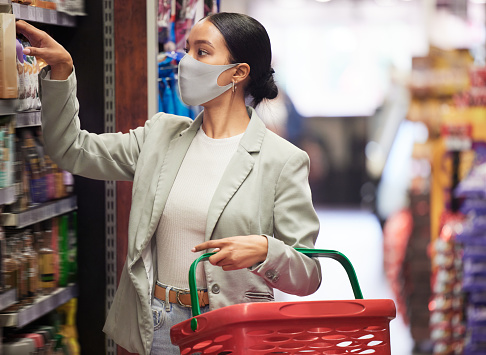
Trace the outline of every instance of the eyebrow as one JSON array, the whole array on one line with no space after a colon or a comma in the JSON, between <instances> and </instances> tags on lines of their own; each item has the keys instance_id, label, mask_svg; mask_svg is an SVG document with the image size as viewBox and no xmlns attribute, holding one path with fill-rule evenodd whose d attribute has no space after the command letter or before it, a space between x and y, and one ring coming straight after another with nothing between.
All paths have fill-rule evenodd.
<instances>
[{"instance_id":1,"label":"eyebrow","mask_svg":"<svg viewBox=\"0 0 486 355\"><path fill-rule=\"evenodd\" d=\"M214 47L214 46L210 41L204 40L197 40L193 43L197 45L198 44L206 44L212 47L213 49ZM186 43L189 44L188 38L187 40L186 38Z\"/></svg>"}]
</instances>

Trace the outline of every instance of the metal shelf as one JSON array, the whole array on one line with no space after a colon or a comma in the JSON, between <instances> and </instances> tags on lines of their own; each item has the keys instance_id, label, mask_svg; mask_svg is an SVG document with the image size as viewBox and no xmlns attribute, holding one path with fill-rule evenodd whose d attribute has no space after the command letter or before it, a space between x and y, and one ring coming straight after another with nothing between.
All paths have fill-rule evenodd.
<instances>
[{"instance_id":1,"label":"metal shelf","mask_svg":"<svg viewBox=\"0 0 486 355\"><path fill-rule=\"evenodd\" d=\"M72 284L64 288L59 288L52 293L48 295L37 297L33 304L22 308L18 312L12 313L6 313L0 314L0 327L14 327L21 328L35 320L43 316L58 307L69 301L70 299L78 296L78 288L76 284Z\"/></svg>"},{"instance_id":2,"label":"metal shelf","mask_svg":"<svg viewBox=\"0 0 486 355\"><path fill-rule=\"evenodd\" d=\"M17 112L16 115L17 115L16 120L16 127L19 128L25 127L40 126L41 124L41 113L40 109L35 111Z\"/></svg>"},{"instance_id":3,"label":"metal shelf","mask_svg":"<svg viewBox=\"0 0 486 355\"><path fill-rule=\"evenodd\" d=\"M0 310L2 310L16 303L17 301L16 295L17 293L17 289L11 289L1 294L0 295Z\"/></svg>"},{"instance_id":4,"label":"metal shelf","mask_svg":"<svg viewBox=\"0 0 486 355\"><path fill-rule=\"evenodd\" d=\"M5 188L0 188L0 205L13 204L11 203L15 202L15 188L14 186L10 186Z\"/></svg>"},{"instance_id":5,"label":"metal shelf","mask_svg":"<svg viewBox=\"0 0 486 355\"><path fill-rule=\"evenodd\" d=\"M70 27L74 27L76 24L75 17L55 10L41 8L27 5L23 5L16 3L12 3L12 7L14 15L18 19L35 22Z\"/></svg>"},{"instance_id":6,"label":"metal shelf","mask_svg":"<svg viewBox=\"0 0 486 355\"><path fill-rule=\"evenodd\" d=\"M77 210L77 199L75 195L64 199L48 202L35 207L33 207L26 211L18 213L6 213L2 214L1 219L2 225L6 227L22 228L72 211Z\"/></svg>"},{"instance_id":7,"label":"metal shelf","mask_svg":"<svg viewBox=\"0 0 486 355\"><path fill-rule=\"evenodd\" d=\"M16 110L18 106L18 100L16 99L0 99L0 116L9 115L14 115Z\"/></svg>"}]
</instances>

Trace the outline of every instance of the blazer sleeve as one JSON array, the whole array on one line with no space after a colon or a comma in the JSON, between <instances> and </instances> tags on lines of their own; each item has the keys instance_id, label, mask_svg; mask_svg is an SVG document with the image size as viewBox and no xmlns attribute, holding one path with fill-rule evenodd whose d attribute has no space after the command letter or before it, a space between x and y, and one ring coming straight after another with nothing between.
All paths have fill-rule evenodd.
<instances>
[{"instance_id":1,"label":"blazer sleeve","mask_svg":"<svg viewBox=\"0 0 486 355\"><path fill-rule=\"evenodd\" d=\"M41 87L40 94L42 105L41 113L42 119L42 128L46 152L59 167L74 174L94 179L105 180L124 180L129 181L133 180L137 161L146 136L151 126L159 115L150 120L143 126L124 134L120 133L114 133L94 134L80 129L79 110L79 104L76 96L77 92L77 83L74 68L72 73L67 80L49 80L49 67L45 67L40 74L40 83Z\"/></svg>"},{"instance_id":2,"label":"blazer sleeve","mask_svg":"<svg viewBox=\"0 0 486 355\"><path fill-rule=\"evenodd\" d=\"M319 261L294 250L295 247L308 248L313 248L319 232L319 220L312 203L311 192L308 181L309 165L309 158L304 151L300 150L289 158L281 172L276 187L274 213L274 236L266 236L268 240L268 251L266 260L259 265L253 266L250 270L264 278L267 284L284 292L301 296L312 294L319 288L321 280L321 271Z\"/></svg>"}]
</instances>

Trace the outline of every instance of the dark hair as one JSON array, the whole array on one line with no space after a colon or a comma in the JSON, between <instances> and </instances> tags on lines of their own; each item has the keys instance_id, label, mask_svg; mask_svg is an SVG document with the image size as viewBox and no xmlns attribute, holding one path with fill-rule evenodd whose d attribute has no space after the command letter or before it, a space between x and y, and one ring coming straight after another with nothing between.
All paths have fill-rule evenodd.
<instances>
[{"instance_id":1,"label":"dark hair","mask_svg":"<svg viewBox=\"0 0 486 355\"><path fill-rule=\"evenodd\" d=\"M250 67L250 81L246 88L246 95L250 94L253 99L252 106L255 107L264 99L274 99L278 94L278 90L273 77L274 71L271 67L271 60L272 56L270 40L267 32L261 23L249 16L237 13L227 13L223 12L214 14L206 17L220 32L223 36L231 56L230 61L233 63L247 63Z\"/></svg>"}]
</instances>

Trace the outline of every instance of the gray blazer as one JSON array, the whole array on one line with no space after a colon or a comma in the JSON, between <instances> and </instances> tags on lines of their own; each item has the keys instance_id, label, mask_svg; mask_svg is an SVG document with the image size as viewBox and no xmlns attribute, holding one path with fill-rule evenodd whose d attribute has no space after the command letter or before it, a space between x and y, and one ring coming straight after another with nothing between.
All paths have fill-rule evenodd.
<instances>
[{"instance_id":1,"label":"gray blazer","mask_svg":"<svg viewBox=\"0 0 486 355\"><path fill-rule=\"evenodd\" d=\"M120 345L131 352L149 355L153 337L153 318L151 308L154 284L157 279L157 255L154 234L170 191L186 152L203 120L203 113L193 121L188 118L160 113L140 127L126 133L92 134L80 129L76 91L76 80L74 72L66 81L53 81L46 79L48 68L41 72L42 125L47 153L62 168L75 174L95 179L133 181L132 204L129 222L128 252L119 285L103 330ZM297 295L309 295L320 286L321 276L318 262L295 251L293 247L313 247L319 231L319 222L311 201L311 194L308 182L309 160L307 154L272 132L268 130L252 108L247 108L251 119L246 131L218 186L209 208L205 236L206 240L242 235L266 235L268 240L268 255L265 261L248 269L225 271L206 262L205 269L211 310L236 303L273 301L273 288Z\"/></svg>"}]
</instances>

